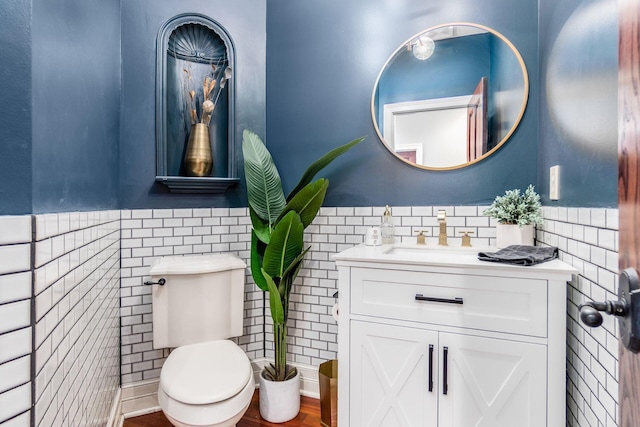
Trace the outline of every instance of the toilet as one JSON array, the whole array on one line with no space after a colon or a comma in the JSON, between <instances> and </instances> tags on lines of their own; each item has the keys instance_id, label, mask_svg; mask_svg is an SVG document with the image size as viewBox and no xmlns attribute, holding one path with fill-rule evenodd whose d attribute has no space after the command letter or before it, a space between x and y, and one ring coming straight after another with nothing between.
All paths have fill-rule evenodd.
<instances>
[{"instance_id":1,"label":"toilet","mask_svg":"<svg viewBox=\"0 0 640 427\"><path fill-rule=\"evenodd\" d=\"M250 404L255 387L251 364L244 351L228 338L242 336L245 273L246 263L231 254L214 254L208 255L160 258L150 269L151 281L165 283L152 285L153 325L153 345L155 349L174 348L161 369L158 393L159 405L170 422L176 427L232 427L241 419Z\"/></svg>"}]
</instances>

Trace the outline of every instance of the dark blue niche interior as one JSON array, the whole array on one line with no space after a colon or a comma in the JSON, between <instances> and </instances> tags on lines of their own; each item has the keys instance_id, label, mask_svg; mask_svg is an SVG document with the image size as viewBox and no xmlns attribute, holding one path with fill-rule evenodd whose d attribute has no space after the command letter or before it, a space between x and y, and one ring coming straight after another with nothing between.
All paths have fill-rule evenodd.
<instances>
[{"instance_id":1,"label":"dark blue niche interior","mask_svg":"<svg viewBox=\"0 0 640 427\"><path fill-rule=\"evenodd\" d=\"M168 186L171 192L223 192L230 186L237 184L233 144L234 139L234 121L235 55L231 38L221 26L206 16L185 14L172 18L164 24L158 35L157 80L156 84L157 168L156 180ZM196 123L208 123L208 128L213 160L212 170L208 176L193 177L188 175L184 162L192 127ZM213 101L214 108L209 121L204 118L203 104L208 100ZM205 100L205 90L210 93Z\"/></svg>"},{"instance_id":2,"label":"dark blue niche interior","mask_svg":"<svg viewBox=\"0 0 640 427\"><path fill-rule=\"evenodd\" d=\"M167 83L166 87L167 105L167 142L167 174L171 176L187 176L184 167L184 157L192 123L190 110L187 106L190 98L189 91L193 89L196 93L194 101L198 117L201 117L203 100L202 83L205 77L210 75L212 70L210 64L196 63L168 55L167 62ZM228 177L228 140L229 132L228 125L229 121L228 86L219 91L219 84L213 89L214 99L218 98L209 126L209 132L213 156L213 169L210 176L219 177ZM218 65L224 68L227 60Z\"/></svg>"}]
</instances>

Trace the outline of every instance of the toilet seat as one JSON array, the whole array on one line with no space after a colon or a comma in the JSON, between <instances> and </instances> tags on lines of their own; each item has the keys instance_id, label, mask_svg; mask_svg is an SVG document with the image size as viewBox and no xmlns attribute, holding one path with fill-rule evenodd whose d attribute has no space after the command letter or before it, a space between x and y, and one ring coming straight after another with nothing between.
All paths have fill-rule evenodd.
<instances>
[{"instance_id":1,"label":"toilet seat","mask_svg":"<svg viewBox=\"0 0 640 427\"><path fill-rule=\"evenodd\" d=\"M245 353L233 341L221 340L188 345L177 348L169 355L161 370L158 397L161 408L170 417L186 425L215 425L226 421L238 415L242 416L251 400L255 387L251 365Z\"/></svg>"},{"instance_id":2,"label":"toilet seat","mask_svg":"<svg viewBox=\"0 0 640 427\"><path fill-rule=\"evenodd\" d=\"M162 367L160 378L160 382L168 396L183 403L196 405L215 403L229 398L239 393L246 385L252 373L251 367L246 355L234 342L227 340L218 340L188 345L177 348L172 351Z\"/></svg>"}]
</instances>

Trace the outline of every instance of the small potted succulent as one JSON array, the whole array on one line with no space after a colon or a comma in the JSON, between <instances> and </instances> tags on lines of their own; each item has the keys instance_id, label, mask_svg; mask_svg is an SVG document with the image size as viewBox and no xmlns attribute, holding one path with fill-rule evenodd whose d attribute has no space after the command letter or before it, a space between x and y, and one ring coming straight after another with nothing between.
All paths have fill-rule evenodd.
<instances>
[{"instance_id":1,"label":"small potted succulent","mask_svg":"<svg viewBox=\"0 0 640 427\"><path fill-rule=\"evenodd\" d=\"M511 245L533 245L534 235L533 229L534 225L542 225L542 221L540 197L535 191L533 186L530 184L523 194L519 189L507 190L503 196L497 196L489 208L483 211L483 214L497 219L498 223L496 227L496 245L499 249Z\"/></svg>"}]
</instances>

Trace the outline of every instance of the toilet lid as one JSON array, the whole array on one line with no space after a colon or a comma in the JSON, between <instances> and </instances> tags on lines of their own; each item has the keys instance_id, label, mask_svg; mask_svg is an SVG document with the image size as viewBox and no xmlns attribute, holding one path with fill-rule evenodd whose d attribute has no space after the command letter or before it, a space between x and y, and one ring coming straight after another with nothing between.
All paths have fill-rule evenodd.
<instances>
[{"instance_id":1,"label":"toilet lid","mask_svg":"<svg viewBox=\"0 0 640 427\"><path fill-rule=\"evenodd\" d=\"M176 400L186 404L207 404L219 402L234 396L240 392L248 383L252 372L250 363L246 355L234 342L227 340L221 340L182 346L172 351L162 367L160 379L160 384L166 394Z\"/></svg>"}]
</instances>

